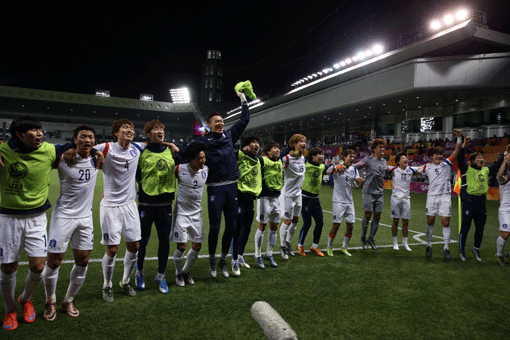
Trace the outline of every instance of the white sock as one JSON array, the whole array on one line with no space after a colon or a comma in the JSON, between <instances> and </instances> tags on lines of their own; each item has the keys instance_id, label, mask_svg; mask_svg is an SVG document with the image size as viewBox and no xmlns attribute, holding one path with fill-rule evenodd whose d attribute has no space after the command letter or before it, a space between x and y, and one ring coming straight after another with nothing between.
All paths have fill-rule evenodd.
<instances>
[{"instance_id":1,"label":"white sock","mask_svg":"<svg viewBox=\"0 0 510 340\"><path fill-rule=\"evenodd\" d=\"M342 248L346 249L351 239L350 237L344 236L344 238Z\"/></svg>"},{"instance_id":2,"label":"white sock","mask_svg":"<svg viewBox=\"0 0 510 340\"><path fill-rule=\"evenodd\" d=\"M127 250L126 251L124 259L124 272L122 281L124 285L125 284L129 283L131 274L134 272L136 265L137 257L137 253L133 253Z\"/></svg>"},{"instance_id":3,"label":"white sock","mask_svg":"<svg viewBox=\"0 0 510 340\"><path fill-rule=\"evenodd\" d=\"M156 278L159 282L160 281L165 277L165 273L159 273L158 271Z\"/></svg>"},{"instance_id":4,"label":"white sock","mask_svg":"<svg viewBox=\"0 0 510 340\"><path fill-rule=\"evenodd\" d=\"M182 252L178 249L177 248L174 252L174 260L176 272L176 275L180 275L182 273L183 265L183 252Z\"/></svg>"},{"instance_id":5,"label":"white sock","mask_svg":"<svg viewBox=\"0 0 510 340\"><path fill-rule=\"evenodd\" d=\"M291 222L290 226L289 224L287 235L286 238L286 242L291 243L292 238L295 232L297 225L297 223Z\"/></svg>"},{"instance_id":6,"label":"white sock","mask_svg":"<svg viewBox=\"0 0 510 340\"><path fill-rule=\"evenodd\" d=\"M268 238L268 244L266 252L266 256L272 256L273 250L276 244L278 235L277 231L269 230L267 240Z\"/></svg>"},{"instance_id":7,"label":"white sock","mask_svg":"<svg viewBox=\"0 0 510 340\"><path fill-rule=\"evenodd\" d=\"M312 247L316 249L318 248L318 244L316 243L312 243Z\"/></svg>"},{"instance_id":8,"label":"white sock","mask_svg":"<svg viewBox=\"0 0 510 340\"><path fill-rule=\"evenodd\" d=\"M72 269L70 276L70 280L69 284L68 289L64 298L65 302L71 302L78 293L84 282L86 277L88 266L82 267L75 264Z\"/></svg>"},{"instance_id":9,"label":"white sock","mask_svg":"<svg viewBox=\"0 0 510 340\"><path fill-rule=\"evenodd\" d=\"M22 293L20 301L26 301L31 300L31 298L34 292L39 285L43 277L42 272L40 273L35 273L29 270L29 271L26 278L24 291Z\"/></svg>"},{"instance_id":10,"label":"white sock","mask_svg":"<svg viewBox=\"0 0 510 340\"><path fill-rule=\"evenodd\" d=\"M449 227L443 228L443 236L445 245L444 246L444 250L449 249L450 240L451 236L451 230L450 226L447 226Z\"/></svg>"},{"instance_id":11,"label":"white sock","mask_svg":"<svg viewBox=\"0 0 510 340\"><path fill-rule=\"evenodd\" d=\"M398 240L396 235L394 238L393 236L393 243L394 245L398 245Z\"/></svg>"},{"instance_id":12,"label":"white sock","mask_svg":"<svg viewBox=\"0 0 510 340\"><path fill-rule=\"evenodd\" d=\"M255 233L255 257L261 257L261 252L264 235L264 232L257 228L256 232Z\"/></svg>"},{"instance_id":13,"label":"white sock","mask_svg":"<svg viewBox=\"0 0 510 340\"><path fill-rule=\"evenodd\" d=\"M335 238L330 235L328 238L327 248L330 249L332 249L334 240Z\"/></svg>"},{"instance_id":14,"label":"white sock","mask_svg":"<svg viewBox=\"0 0 510 340\"><path fill-rule=\"evenodd\" d=\"M503 256L504 249L506 241L500 236L497 239L496 243L497 245L497 255L498 257Z\"/></svg>"},{"instance_id":15,"label":"white sock","mask_svg":"<svg viewBox=\"0 0 510 340\"><path fill-rule=\"evenodd\" d=\"M0 271L0 293L3 299L5 306L5 313L10 312L18 310L17 309L14 296L15 295L16 277L17 270L10 274L6 274Z\"/></svg>"},{"instance_id":16,"label":"white sock","mask_svg":"<svg viewBox=\"0 0 510 340\"><path fill-rule=\"evenodd\" d=\"M403 237L402 242L403 245L407 245L407 240L408 238L407 237Z\"/></svg>"},{"instance_id":17,"label":"white sock","mask_svg":"<svg viewBox=\"0 0 510 340\"><path fill-rule=\"evenodd\" d=\"M287 246L286 245L286 240L289 227L289 225L282 222L280 229L280 245L283 247Z\"/></svg>"},{"instance_id":18,"label":"white sock","mask_svg":"<svg viewBox=\"0 0 510 340\"><path fill-rule=\"evenodd\" d=\"M433 231L434 231L434 226L432 225L427 225L426 234L427 247L431 247Z\"/></svg>"},{"instance_id":19,"label":"white sock","mask_svg":"<svg viewBox=\"0 0 510 340\"><path fill-rule=\"evenodd\" d=\"M116 256L112 257L111 257L105 253L102 260L102 266L104 281L103 288L110 287L112 287L112 281L115 263L115 260Z\"/></svg>"},{"instance_id":20,"label":"white sock","mask_svg":"<svg viewBox=\"0 0 510 340\"><path fill-rule=\"evenodd\" d=\"M198 252L193 249L190 249L186 257L186 261L182 269L182 272L185 273L189 273L190 270L193 265L197 259L198 257Z\"/></svg>"},{"instance_id":21,"label":"white sock","mask_svg":"<svg viewBox=\"0 0 510 340\"><path fill-rule=\"evenodd\" d=\"M43 277L46 295L46 303L55 303L56 301L56 295L56 293L55 295L58 278L59 272L59 267L55 269L51 269L46 263L43 273Z\"/></svg>"}]
</instances>

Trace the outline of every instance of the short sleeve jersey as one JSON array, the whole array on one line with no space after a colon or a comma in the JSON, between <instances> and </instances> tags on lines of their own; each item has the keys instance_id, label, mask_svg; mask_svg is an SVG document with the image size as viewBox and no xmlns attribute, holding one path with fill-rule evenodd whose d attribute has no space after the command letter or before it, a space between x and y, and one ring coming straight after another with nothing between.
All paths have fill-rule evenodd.
<instances>
[{"instance_id":1,"label":"short sleeve jersey","mask_svg":"<svg viewBox=\"0 0 510 340\"><path fill-rule=\"evenodd\" d=\"M88 217L92 215L92 206L97 175L99 170L94 167L93 157L83 158L77 155L75 164L71 166L60 160L57 167L60 183L60 194L56 201L52 214L54 217L77 218Z\"/></svg>"},{"instance_id":2,"label":"short sleeve jersey","mask_svg":"<svg viewBox=\"0 0 510 340\"><path fill-rule=\"evenodd\" d=\"M327 172L333 175L334 186L333 193L332 201L336 203L349 203L353 201L352 188L355 184L356 179L360 178L358 170L352 166L348 167L343 173L338 172L335 165L329 168Z\"/></svg>"},{"instance_id":3,"label":"short sleeve jersey","mask_svg":"<svg viewBox=\"0 0 510 340\"><path fill-rule=\"evenodd\" d=\"M499 183L499 188L500 204L499 211L506 212L510 213L510 175L507 176L502 178L505 180L501 183Z\"/></svg>"},{"instance_id":4,"label":"short sleeve jersey","mask_svg":"<svg viewBox=\"0 0 510 340\"><path fill-rule=\"evenodd\" d=\"M99 151L104 153L105 163L103 167L103 187L104 193L103 204L107 206L114 206L129 203L137 199L137 194L136 184L135 180L138 160L141 153L146 146L146 143L130 143L129 147L125 149L116 142L100 144L94 147Z\"/></svg>"},{"instance_id":5,"label":"short sleeve jersey","mask_svg":"<svg viewBox=\"0 0 510 340\"><path fill-rule=\"evenodd\" d=\"M383 158L378 158L371 156L365 156L360 162L355 165L358 169L365 168L366 170L366 174L364 178L363 193L368 194L383 194L384 192L383 186L384 182L384 177L387 166L387 161Z\"/></svg>"},{"instance_id":6,"label":"short sleeve jersey","mask_svg":"<svg viewBox=\"0 0 510 340\"><path fill-rule=\"evenodd\" d=\"M207 166L195 172L188 163L185 164L181 164L176 167L176 177L178 180L178 192L175 207L175 211L177 215L191 215L202 211L202 198L203 192L207 179L209 170Z\"/></svg>"},{"instance_id":7,"label":"short sleeve jersey","mask_svg":"<svg viewBox=\"0 0 510 340\"><path fill-rule=\"evenodd\" d=\"M423 169L423 173L428 177L429 181L428 191L428 195L432 195L447 194L451 193L451 184L450 182L452 163L453 160L447 159L437 165L431 162L426 164Z\"/></svg>"},{"instance_id":8,"label":"short sleeve jersey","mask_svg":"<svg viewBox=\"0 0 510 340\"><path fill-rule=\"evenodd\" d=\"M411 167L407 166L403 171L400 167L388 167L388 170L391 170L393 185L392 195L398 198L410 198L410 186L413 174L419 171L419 167Z\"/></svg>"},{"instance_id":9,"label":"short sleeve jersey","mask_svg":"<svg viewBox=\"0 0 510 340\"><path fill-rule=\"evenodd\" d=\"M294 157L287 155L282 158L284 178L284 186L283 190L286 197L294 197L301 196L302 192L302 186L304 181L305 171L305 157L301 155L300 157Z\"/></svg>"}]
</instances>

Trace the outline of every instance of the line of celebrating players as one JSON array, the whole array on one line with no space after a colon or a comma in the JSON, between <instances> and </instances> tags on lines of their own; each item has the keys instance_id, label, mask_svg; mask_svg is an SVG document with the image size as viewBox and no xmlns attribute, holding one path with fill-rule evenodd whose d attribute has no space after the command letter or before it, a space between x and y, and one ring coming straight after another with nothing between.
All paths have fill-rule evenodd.
<instances>
[{"instance_id":1,"label":"line of celebrating players","mask_svg":"<svg viewBox=\"0 0 510 340\"><path fill-rule=\"evenodd\" d=\"M346 226L341 252L350 257L347 247L352 237L355 216L352 186L362 187L364 215L361 225L361 246L376 250L375 238L384 204L383 183L385 172L391 171L393 183L391 206L393 247L398 250L397 233L399 220L402 219L402 245L408 252L407 231L410 214L410 184L413 173L423 173L430 179L427 199L426 256L430 257L435 216L440 216L443 230L445 260L450 260L451 164L457 159L462 172L463 223L461 233L460 258L465 261L465 238L473 219L476 226L474 256L481 261L479 251L486 215L485 200L489 175L498 176L501 197L499 213L501 234L497 240L498 263L504 265L503 250L509 235L510 197L508 166L510 159L509 150L492 166L486 168L481 154L472 155L468 166L463 151L470 139L456 130L457 143L454 153L445 160L439 147L428 150L433 161L421 167L409 167L406 153L396 155L397 167L388 167L383 157L386 144L381 138L371 141L372 154L354 165L355 151L344 150L341 161L325 167L321 148L312 148L304 158L306 137L298 134L291 137L288 150L282 153L277 142L267 143L259 157L260 137L251 134L242 137L240 151L233 148L249 122L249 111L244 92L238 92L242 106L241 118L226 132L220 113L209 114L207 132L179 150L172 144L164 143L164 126L157 120L146 123L144 131L150 142L134 143L134 124L125 118L114 122L110 129L117 142L95 145L95 130L87 125L79 125L74 132L74 143L55 145L42 142L42 126L35 118L21 117L11 123L11 140L0 145L0 231L1 293L5 306L3 329L12 330L18 327L17 312L14 294L19 257L24 248L28 256L29 268L23 292L18 298L25 322L34 322L36 313L31 298L40 281L45 283L46 301L43 319L53 321L56 317L56 287L61 263L70 241L75 261L68 288L61 305L70 317L80 316L73 299L84 283L93 242L92 203L98 170L103 170L103 195L100 205L101 243L106 247L102 260L104 301L113 303L113 276L116 256L122 237L126 243L122 280L118 283L127 296L137 295L129 280L133 271L137 290L145 290L144 259L153 223L158 233L158 272L155 279L161 293L169 292L165 276L171 240L178 244L173 255L178 286L194 284L190 271L199 254L204 238L202 215L202 194L206 184L210 228L208 238L210 276L217 277L216 253L222 214L226 220L218 266L222 275L229 278L226 259L232 250L232 274L239 276L242 268L251 268L243 256L254 217L256 200L258 228L255 233L255 263L260 268L265 268L264 259L273 267L279 267L272 254L278 238L278 225L282 219L279 232L281 257L285 260L294 255L291 244L301 214L303 218L297 248L299 255L306 256L303 244L314 219L315 223L311 252L324 257L319 247L323 218L319 196L324 172L333 175L333 225L329 233L326 255L333 256L333 243L344 218ZM46 232L50 170L58 169L60 192L51 216L49 232ZM267 250L262 257L262 246L266 227L269 222ZM188 240L192 246L184 259ZM363 179L359 174L362 168L367 172Z\"/></svg>"}]
</instances>

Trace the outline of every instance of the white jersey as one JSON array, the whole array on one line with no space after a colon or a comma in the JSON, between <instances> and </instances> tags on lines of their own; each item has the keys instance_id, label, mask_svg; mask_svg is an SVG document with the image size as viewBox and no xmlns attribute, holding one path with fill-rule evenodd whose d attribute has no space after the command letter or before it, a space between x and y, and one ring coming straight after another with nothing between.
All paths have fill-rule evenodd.
<instances>
[{"instance_id":1,"label":"white jersey","mask_svg":"<svg viewBox=\"0 0 510 340\"><path fill-rule=\"evenodd\" d=\"M417 167L411 167L407 166L404 170L397 166L398 167L389 166L387 169L391 171L392 177L393 186L392 195L398 198L410 198L410 186L413 174L420 171L421 169Z\"/></svg>"},{"instance_id":2,"label":"white jersey","mask_svg":"<svg viewBox=\"0 0 510 340\"><path fill-rule=\"evenodd\" d=\"M510 174L507 176L503 177L504 181L501 183L499 183L499 188L500 204L499 211L502 212L506 212L510 213Z\"/></svg>"},{"instance_id":3,"label":"white jersey","mask_svg":"<svg viewBox=\"0 0 510 340\"><path fill-rule=\"evenodd\" d=\"M92 205L96 180L98 172L94 165L93 157L83 158L76 154L76 163L70 166L61 160L57 166L60 184L60 194L56 201L52 214L53 217L76 218L82 218L92 216Z\"/></svg>"},{"instance_id":4,"label":"white jersey","mask_svg":"<svg viewBox=\"0 0 510 340\"><path fill-rule=\"evenodd\" d=\"M125 149L116 142L99 144L94 147L104 154L105 162L103 169L103 187L104 197L102 203L105 206L116 206L128 203L136 200L137 196L137 192L135 179L139 156L146 146L146 143L130 143L129 147Z\"/></svg>"},{"instance_id":5,"label":"white jersey","mask_svg":"<svg viewBox=\"0 0 510 340\"><path fill-rule=\"evenodd\" d=\"M177 215L192 215L202 211L202 197L208 174L208 167L204 165L204 168L197 171L194 171L188 163L184 164L181 164L176 167L176 177L178 180L178 192L174 210Z\"/></svg>"},{"instance_id":6,"label":"white jersey","mask_svg":"<svg viewBox=\"0 0 510 340\"><path fill-rule=\"evenodd\" d=\"M290 197L294 197L301 196L302 192L302 186L304 181L305 171L305 160L304 156L296 157L291 157L290 155L286 155L286 156L282 158L284 179L284 184L283 191L285 196Z\"/></svg>"},{"instance_id":7,"label":"white jersey","mask_svg":"<svg viewBox=\"0 0 510 340\"><path fill-rule=\"evenodd\" d=\"M359 172L356 168L351 165L342 173L338 171L336 166L332 166L327 169L327 174L333 174L334 186L333 192L332 201L336 203L349 203L353 201L352 188L355 184L356 179L360 178Z\"/></svg>"},{"instance_id":8,"label":"white jersey","mask_svg":"<svg viewBox=\"0 0 510 340\"><path fill-rule=\"evenodd\" d=\"M432 195L447 194L451 193L451 184L450 180L451 176L451 171L453 159L447 159L437 165L431 162L426 164L423 168L423 173L428 177L429 181L428 191L428 195Z\"/></svg>"}]
</instances>

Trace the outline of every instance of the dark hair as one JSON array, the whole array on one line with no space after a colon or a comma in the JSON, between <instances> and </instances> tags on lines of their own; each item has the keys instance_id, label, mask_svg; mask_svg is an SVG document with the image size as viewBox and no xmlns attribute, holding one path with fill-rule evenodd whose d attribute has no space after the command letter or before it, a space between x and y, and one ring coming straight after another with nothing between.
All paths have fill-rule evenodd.
<instances>
[{"instance_id":1,"label":"dark hair","mask_svg":"<svg viewBox=\"0 0 510 340\"><path fill-rule=\"evenodd\" d=\"M215 116L220 116L221 118L221 114L217 112L214 112L210 113L207 117L207 123L210 123L211 118Z\"/></svg>"},{"instance_id":2,"label":"dark hair","mask_svg":"<svg viewBox=\"0 0 510 340\"><path fill-rule=\"evenodd\" d=\"M475 152L471 154L470 157L470 162L473 163L474 163L474 162L478 156L483 155L481 152Z\"/></svg>"},{"instance_id":3,"label":"dark hair","mask_svg":"<svg viewBox=\"0 0 510 340\"><path fill-rule=\"evenodd\" d=\"M383 145L385 147L387 146L387 142L383 139L379 138L376 138L371 142L370 147L373 151L374 150L376 149L378 145Z\"/></svg>"},{"instance_id":4,"label":"dark hair","mask_svg":"<svg viewBox=\"0 0 510 340\"><path fill-rule=\"evenodd\" d=\"M279 143L273 141L269 143L264 147L263 152L264 153L267 155L271 150L271 149L275 147L280 148L280 147Z\"/></svg>"},{"instance_id":5,"label":"dark hair","mask_svg":"<svg viewBox=\"0 0 510 340\"><path fill-rule=\"evenodd\" d=\"M318 155L318 154L322 154L322 149L317 147L312 148L309 152L308 155L308 156L311 160L313 158L311 157Z\"/></svg>"},{"instance_id":6,"label":"dark hair","mask_svg":"<svg viewBox=\"0 0 510 340\"><path fill-rule=\"evenodd\" d=\"M114 122L111 127L111 133L114 138L115 136L115 135L123 125L127 124L133 127L134 130L134 125L130 120L123 118L124 119L120 119Z\"/></svg>"},{"instance_id":7,"label":"dark hair","mask_svg":"<svg viewBox=\"0 0 510 340\"><path fill-rule=\"evenodd\" d=\"M94 128L92 126L85 124L79 124L75 129L73 133L74 138L77 138L79 133L79 132L84 130L93 132L95 138L96 134L96 132Z\"/></svg>"},{"instance_id":8,"label":"dark hair","mask_svg":"<svg viewBox=\"0 0 510 340\"><path fill-rule=\"evenodd\" d=\"M241 148L243 148L248 145L254 141L257 141L260 145L260 136L259 136L255 134L250 134L243 136L241 143Z\"/></svg>"},{"instance_id":9,"label":"dark hair","mask_svg":"<svg viewBox=\"0 0 510 340\"><path fill-rule=\"evenodd\" d=\"M10 126L10 132L11 136L17 138L16 132L24 133L29 130L34 129L42 129L42 125L40 121L30 116L23 116L13 120Z\"/></svg>"},{"instance_id":10,"label":"dark hair","mask_svg":"<svg viewBox=\"0 0 510 340\"><path fill-rule=\"evenodd\" d=\"M429 157L431 157L435 154L440 154L441 156L444 152L443 148L439 147L433 147L429 149L427 154L428 154Z\"/></svg>"},{"instance_id":11,"label":"dark hair","mask_svg":"<svg viewBox=\"0 0 510 340\"><path fill-rule=\"evenodd\" d=\"M189 144L188 145L185 151L185 156L186 160L190 160L195 158L199 153L203 151L205 152L207 148L207 146L204 142L198 141L194 141Z\"/></svg>"},{"instance_id":12,"label":"dark hair","mask_svg":"<svg viewBox=\"0 0 510 340\"><path fill-rule=\"evenodd\" d=\"M395 161L397 164L397 166L399 162L401 157L403 156L407 156L407 153L403 151L399 152L395 157Z\"/></svg>"},{"instance_id":13,"label":"dark hair","mask_svg":"<svg viewBox=\"0 0 510 340\"><path fill-rule=\"evenodd\" d=\"M344 158L351 154L354 154L355 156L355 151L351 149L345 149L342 154L342 155Z\"/></svg>"},{"instance_id":14,"label":"dark hair","mask_svg":"<svg viewBox=\"0 0 510 340\"><path fill-rule=\"evenodd\" d=\"M144 131L145 135L149 134L155 127L162 127L160 128L164 129L164 124L159 121L157 118L146 123L144 127Z\"/></svg>"}]
</instances>

